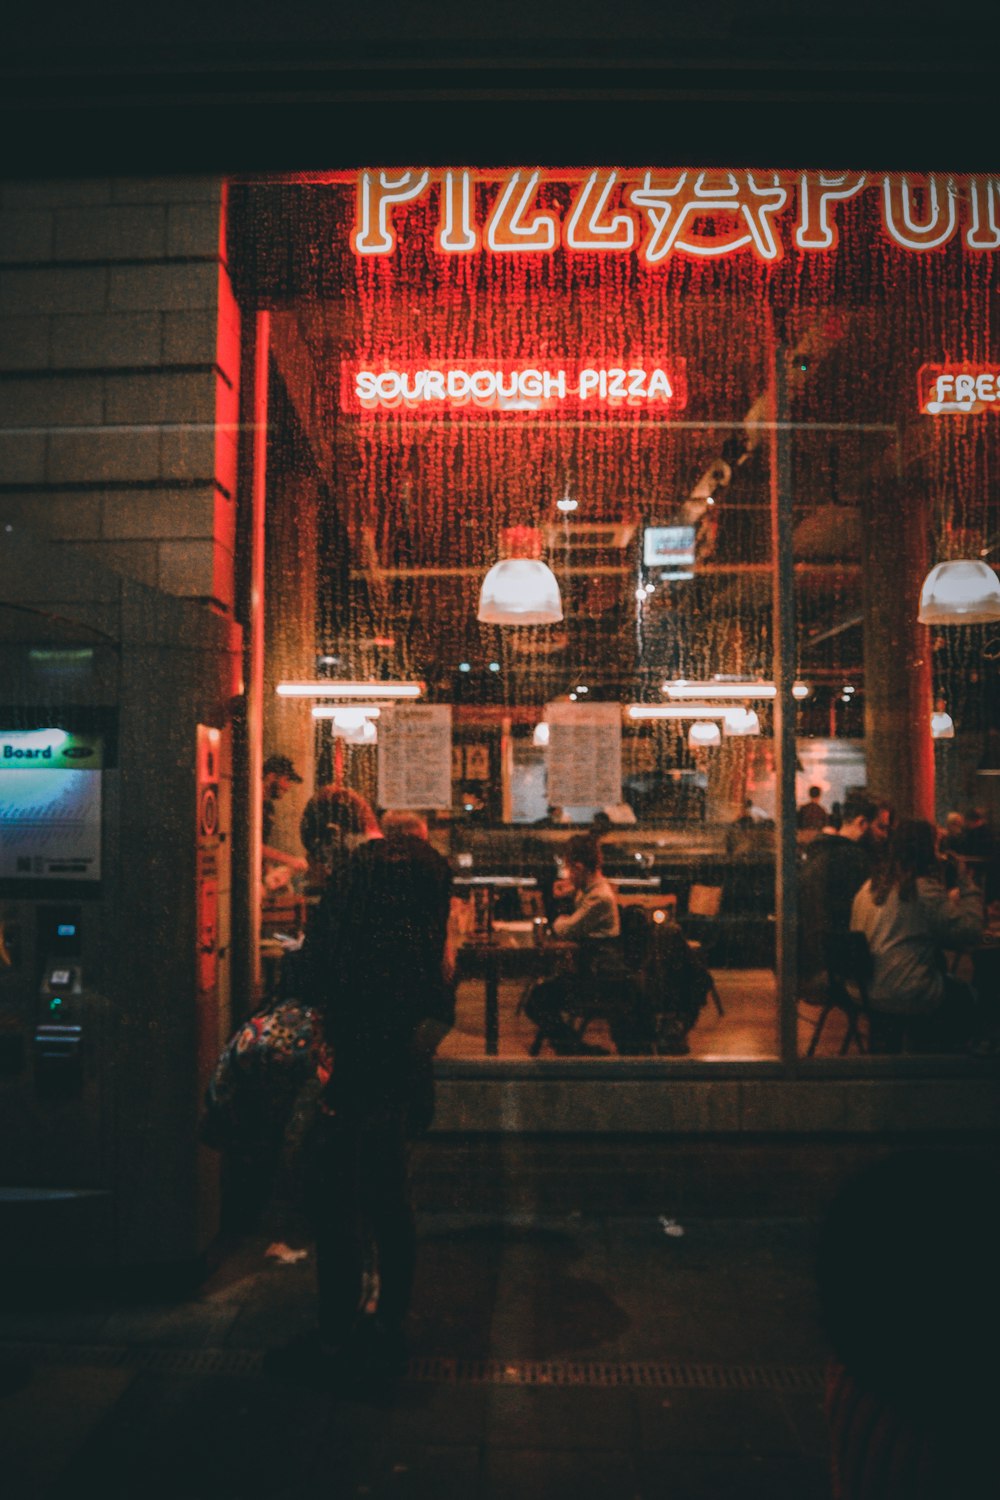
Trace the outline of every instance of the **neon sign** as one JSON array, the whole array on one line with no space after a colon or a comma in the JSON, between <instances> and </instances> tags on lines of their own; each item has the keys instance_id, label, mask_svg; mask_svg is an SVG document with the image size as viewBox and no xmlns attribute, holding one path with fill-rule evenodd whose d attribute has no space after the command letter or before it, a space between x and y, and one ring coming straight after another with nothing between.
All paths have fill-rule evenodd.
<instances>
[{"instance_id":1,"label":"neon sign","mask_svg":"<svg viewBox=\"0 0 1000 1500\"><path fill-rule=\"evenodd\" d=\"M625 359L619 364L609 362L501 365L490 361L429 362L422 366L376 368L345 363L341 365L341 408L357 412L399 411L426 416L445 410L476 412L531 412L599 409L665 412L682 410L688 402L684 359L647 361Z\"/></svg>"},{"instance_id":2,"label":"neon sign","mask_svg":"<svg viewBox=\"0 0 1000 1500\"><path fill-rule=\"evenodd\" d=\"M943 414L971 414L989 410L997 410L1000 405L1000 365L963 363L959 364L925 364L918 372L919 403L921 412L935 416Z\"/></svg>"},{"instance_id":3,"label":"neon sign","mask_svg":"<svg viewBox=\"0 0 1000 1500\"><path fill-rule=\"evenodd\" d=\"M766 265L781 260L788 240L809 254L836 248L839 236L838 210L861 193L878 193L883 232L901 251L924 252L943 247L959 235L968 251L1000 249L1000 176L925 175L731 170L706 171L596 168L577 174L518 168L496 174L452 169L365 170L356 175L356 213L351 245L358 257L394 255L405 226L405 205L436 194L438 212L433 247L440 254L546 255L558 250L604 254L636 254L642 263L653 267L677 255L714 259L747 252ZM555 183L574 187L568 208L559 207L545 190ZM794 211L792 233L785 220ZM476 190L485 184L490 190L485 196Z\"/></svg>"}]
</instances>

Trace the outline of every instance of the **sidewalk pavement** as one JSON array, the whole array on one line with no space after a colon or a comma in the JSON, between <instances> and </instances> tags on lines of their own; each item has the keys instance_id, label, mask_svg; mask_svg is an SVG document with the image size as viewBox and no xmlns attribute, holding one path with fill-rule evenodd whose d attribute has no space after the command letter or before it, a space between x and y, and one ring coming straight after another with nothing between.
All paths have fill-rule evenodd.
<instances>
[{"instance_id":1,"label":"sidewalk pavement","mask_svg":"<svg viewBox=\"0 0 1000 1500\"><path fill-rule=\"evenodd\" d=\"M9 1280L0 1325L0 1431L5 1493L10 1499L233 1500L370 1497L374 1500L654 1500L818 1500L829 1495L821 1372L827 1353L819 1325L813 1271L814 1225L803 1219L701 1219L676 1225L656 1217L422 1215L409 1370L393 1393L359 1401L264 1378L262 1352L310 1328L314 1307L313 1248L285 1224L277 1230L309 1256L290 1265L265 1256L270 1236L254 1234L233 1245L197 1291L174 1300L19 1291Z\"/></svg>"}]
</instances>

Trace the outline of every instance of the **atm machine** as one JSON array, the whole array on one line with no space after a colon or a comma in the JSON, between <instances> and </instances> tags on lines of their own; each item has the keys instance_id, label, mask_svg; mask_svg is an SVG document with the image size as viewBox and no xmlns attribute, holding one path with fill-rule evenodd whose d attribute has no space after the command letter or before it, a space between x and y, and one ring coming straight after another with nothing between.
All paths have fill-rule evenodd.
<instances>
[{"instance_id":1,"label":"atm machine","mask_svg":"<svg viewBox=\"0 0 1000 1500\"><path fill-rule=\"evenodd\" d=\"M36 538L6 533L0 540L0 1265L174 1268L197 1263L218 1229L218 1162L196 1140L200 1105L209 1070L229 1027L231 709L240 656L239 628L198 603L161 594Z\"/></svg>"}]
</instances>

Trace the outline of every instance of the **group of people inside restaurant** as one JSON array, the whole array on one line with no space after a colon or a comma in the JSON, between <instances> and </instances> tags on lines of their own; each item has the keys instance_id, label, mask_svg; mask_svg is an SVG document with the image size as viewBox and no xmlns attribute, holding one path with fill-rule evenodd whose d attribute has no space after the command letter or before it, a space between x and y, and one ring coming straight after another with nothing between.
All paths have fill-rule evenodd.
<instances>
[{"instance_id":1,"label":"group of people inside restaurant","mask_svg":"<svg viewBox=\"0 0 1000 1500\"><path fill-rule=\"evenodd\" d=\"M802 859L799 892L799 995L820 1005L829 998L831 987L846 969L866 1001L869 1051L880 1053L951 1051L966 1048L986 1053L997 1050L996 1000L1000 929L1000 861L983 809L950 814L944 829L922 819L897 819L890 804L852 795L830 815L820 803L820 788L813 787L797 815Z\"/></svg>"},{"instance_id":2,"label":"group of people inside restaurant","mask_svg":"<svg viewBox=\"0 0 1000 1500\"><path fill-rule=\"evenodd\" d=\"M862 997L868 1050L881 1053L996 1050L998 1016L993 1013L1000 934L1000 854L982 808L951 814L942 828L920 819L898 819L891 804L854 792L828 810L816 785L797 812L799 854L797 995L808 1005L822 1006L845 975ZM617 1051L624 1055L687 1052L684 1036L699 1007L679 1026L677 1009L650 985L647 951L635 962L635 934L630 947L616 893L601 869L602 828L570 836L562 849L563 874L546 894L551 936L576 946L574 963L537 983L522 1006L538 1030L534 1051L547 1044L557 1055L599 1055L608 1049L583 1037L586 1010L599 1010ZM305 859L264 845L264 888L276 867L297 880L313 903L343 879L355 849L381 831L373 809L356 791L326 784L309 797L299 824ZM695 952L672 922L655 934L660 978L663 974L665 945L676 939L669 959L678 996ZM269 840L275 802L298 777L288 756L272 756L265 765L265 832ZM427 837L426 825L418 814L387 812L382 827ZM463 921L457 907L450 924L452 949ZM712 979L698 985L700 1004ZM641 946L652 951L647 932Z\"/></svg>"}]
</instances>

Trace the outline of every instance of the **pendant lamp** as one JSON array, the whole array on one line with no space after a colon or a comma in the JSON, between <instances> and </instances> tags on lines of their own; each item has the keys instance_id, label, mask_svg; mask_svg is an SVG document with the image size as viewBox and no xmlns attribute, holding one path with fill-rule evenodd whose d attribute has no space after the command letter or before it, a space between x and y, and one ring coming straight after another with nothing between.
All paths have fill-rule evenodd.
<instances>
[{"instance_id":1,"label":"pendant lamp","mask_svg":"<svg viewBox=\"0 0 1000 1500\"><path fill-rule=\"evenodd\" d=\"M713 721L696 721L691 725L688 735L688 746L692 749L708 748L719 745L722 737L720 728L718 723Z\"/></svg>"},{"instance_id":2,"label":"pendant lamp","mask_svg":"<svg viewBox=\"0 0 1000 1500\"><path fill-rule=\"evenodd\" d=\"M726 710L723 720L724 729L727 736L751 736L760 734L760 726L759 717L755 710L744 706L741 706Z\"/></svg>"},{"instance_id":3,"label":"pendant lamp","mask_svg":"<svg viewBox=\"0 0 1000 1500\"><path fill-rule=\"evenodd\" d=\"M935 625L962 625L1000 622L1000 580L992 567L981 559L962 559L938 563L928 573L921 590L918 619L920 623Z\"/></svg>"},{"instance_id":4,"label":"pendant lamp","mask_svg":"<svg viewBox=\"0 0 1000 1500\"><path fill-rule=\"evenodd\" d=\"M932 739L936 740L941 739L953 739L955 735L954 723L952 718L944 709L932 713L930 722Z\"/></svg>"},{"instance_id":5,"label":"pendant lamp","mask_svg":"<svg viewBox=\"0 0 1000 1500\"><path fill-rule=\"evenodd\" d=\"M559 586L553 572L539 559L542 537L538 528L519 526L505 529L502 540L509 555L491 567L483 581L477 615L480 623L521 626L559 623L563 618Z\"/></svg>"}]
</instances>

